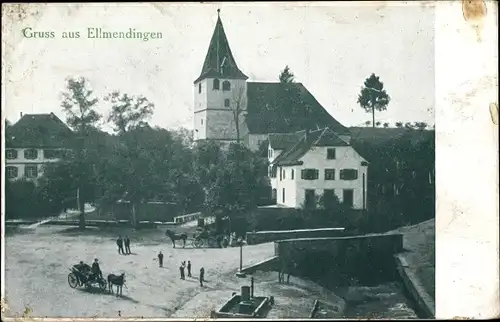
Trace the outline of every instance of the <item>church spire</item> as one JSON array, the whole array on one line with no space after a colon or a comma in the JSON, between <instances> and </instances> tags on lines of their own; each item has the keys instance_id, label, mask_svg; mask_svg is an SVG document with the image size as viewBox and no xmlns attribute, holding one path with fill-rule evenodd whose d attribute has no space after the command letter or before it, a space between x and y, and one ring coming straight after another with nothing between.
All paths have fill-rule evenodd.
<instances>
[{"instance_id":1,"label":"church spire","mask_svg":"<svg viewBox=\"0 0 500 322\"><path fill-rule=\"evenodd\" d=\"M216 77L234 79L249 79L238 67L232 54L222 23L220 16L220 9L217 9L218 16L217 21L210 43L203 66L200 76L195 80L194 84L205 78L211 77L215 78Z\"/></svg>"}]
</instances>

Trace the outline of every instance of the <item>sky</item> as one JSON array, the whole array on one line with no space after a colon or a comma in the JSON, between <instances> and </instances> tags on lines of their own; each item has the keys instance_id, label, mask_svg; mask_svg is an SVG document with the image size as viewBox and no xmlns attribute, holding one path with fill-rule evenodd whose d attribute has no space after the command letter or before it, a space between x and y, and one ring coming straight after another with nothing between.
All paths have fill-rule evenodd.
<instances>
[{"instance_id":1,"label":"sky","mask_svg":"<svg viewBox=\"0 0 500 322\"><path fill-rule=\"evenodd\" d=\"M392 99L386 111L376 114L376 119L382 122L409 122L422 121L434 125L435 76L434 63L434 8L427 6L390 3L385 5L341 3L262 3L201 3L125 4L59 4L39 5L27 19L13 23L4 39L8 44L6 54L4 116L12 122L18 121L21 113L54 113L64 120L65 116L61 107L61 95L68 77L87 77L97 97L102 97L115 90L134 95L144 95L155 104L155 112L149 123L166 128L193 127L193 81L199 76L217 17L218 8L233 54L240 69L250 77L249 81L276 81L281 70L288 65L297 78L336 119L346 126L360 125L372 118L357 103L357 96L365 79L373 72L380 78ZM145 42L137 39L88 39L86 30L89 26L108 31L127 31L129 27L141 31L162 32L163 38ZM55 31L56 39L30 39L22 37L22 28L31 27L35 31ZM62 31L80 31L82 37L78 39L60 39ZM102 100L97 107L105 117L110 109Z\"/></svg>"}]
</instances>

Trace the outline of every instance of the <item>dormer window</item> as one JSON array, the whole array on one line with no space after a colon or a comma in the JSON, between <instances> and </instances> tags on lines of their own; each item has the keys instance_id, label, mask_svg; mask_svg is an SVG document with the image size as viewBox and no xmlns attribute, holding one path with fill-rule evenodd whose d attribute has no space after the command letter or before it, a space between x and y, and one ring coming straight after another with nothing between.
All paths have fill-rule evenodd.
<instances>
[{"instance_id":1,"label":"dormer window","mask_svg":"<svg viewBox=\"0 0 500 322\"><path fill-rule=\"evenodd\" d=\"M201 93L202 89L202 85L203 84L199 83L198 88L199 93Z\"/></svg>"},{"instance_id":2,"label":"dormer window","mask_svg":"<svg viewBox=\"0 0 500 322\"><path fill-rule=\"evenodd\" d=\"M13 149L7 149L6 152L6 159L16 159L18 155L17 150Z\"/></svg>"},{"instance_id":3,"label":"dormer window","mask_svg":"<svg viewBox=\"0 0 500 322\"><path fill-rule=\"evenodd\" d=\"M226 80L226 81L223 82L222 87L223 91L230 91L231 87L231 86L230 82Z\"/></svg>"},{"instance_id":4,"label":"dormer window","mask_svg":"<svg viewBox=\"0 0 500 322\"><path fill-rule=\"evenodd\" d=\"M36 159L38 156L38 151L35 149L26 149L28 150L24 150L24 158L27 159L31 159L29 160Z\"/></svg>"},{"instance_id":5,"label":"dormer window","mask_svg":"<svg viewBox=\"0 0 500 322\"><path fill-rule=\"evenodd\" d=\"M214 79L213 82L213 90L219 90L220 88L220 83L219 79Z\"/></svg>"}]
</instances>

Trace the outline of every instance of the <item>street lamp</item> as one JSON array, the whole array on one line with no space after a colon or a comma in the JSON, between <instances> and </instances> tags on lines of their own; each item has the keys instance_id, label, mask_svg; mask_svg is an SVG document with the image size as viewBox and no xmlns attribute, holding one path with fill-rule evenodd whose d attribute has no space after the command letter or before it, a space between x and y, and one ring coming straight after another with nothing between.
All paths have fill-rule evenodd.
<instances>
[{"instance_id":1,"label":"street lamp","mask_svg":"<svg viewBox=\"0 0 500 322\"><path fill-rule=\"evenodd\" d=\"M236 274L236 276L242 278L246 277L246 275L243 271L242 273L242 257L243 241L242 237L239 237L238 239L238 243L240 247L240 265L239 270Z\"/></svg>"}]
</instances>

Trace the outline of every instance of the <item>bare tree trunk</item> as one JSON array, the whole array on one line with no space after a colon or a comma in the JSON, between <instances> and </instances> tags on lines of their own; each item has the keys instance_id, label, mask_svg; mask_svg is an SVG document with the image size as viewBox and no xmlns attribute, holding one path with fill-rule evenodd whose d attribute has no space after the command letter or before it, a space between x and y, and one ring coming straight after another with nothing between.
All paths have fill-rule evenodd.
<instances>
[{"instance_id":1,"label":"bare tree trunk","mask_svg":"<svg viewBox=\"0 0 500 322\"><path fill-rule=\"evenodd\" d=\"M373 105L372 108L372 127L375 127L375 109Z\"/></svg>"},{"instance_id":2,"label":"bare tree trunk","mask_svg":"<svg viewBox=\"0 0 500 322\"><path fill-rule=\"evenodd\" d=\"M136 216L136 211L135 202L133 202L132 205L132 226L134 226L135 227L137 223Z\"/></svg>"},{"instance_id":3,"label":"bare tree trunk","mask_svg":"<svg viewBox=\"0 0 500 322\"><path fill-rule=\"evenodd\" d=\"M79 211L79 228L83 230L84 228L85 230L85 215L84 200L85 199L81 198L80 192L80 188L78 188L77 191L77 204Z\"/></svg>"}]
</instances>

